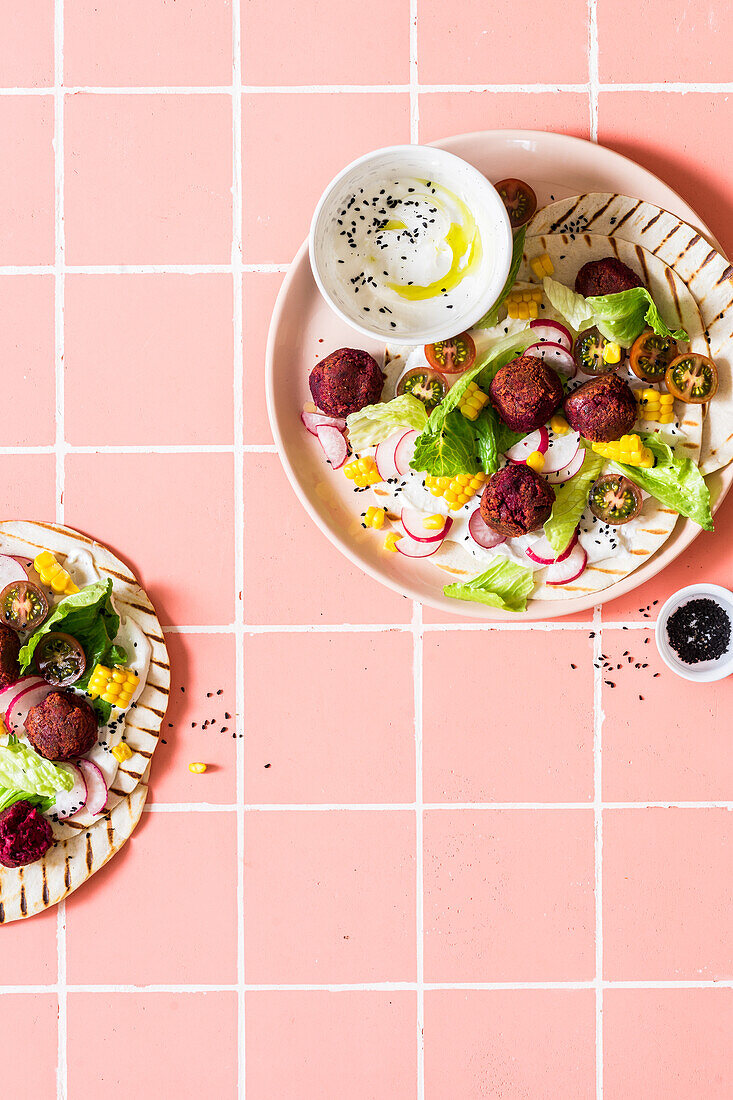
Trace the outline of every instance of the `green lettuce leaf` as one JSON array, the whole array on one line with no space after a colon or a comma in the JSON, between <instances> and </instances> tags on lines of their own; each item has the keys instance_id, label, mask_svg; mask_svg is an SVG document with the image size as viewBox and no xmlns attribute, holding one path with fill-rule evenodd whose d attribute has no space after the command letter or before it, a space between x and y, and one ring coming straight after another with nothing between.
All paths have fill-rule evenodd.
<instances>
[{"instance_id":1,"label":"green lettuce leaf","mask_svg":"<svg viewBox=\"0 0 733 1100\"><path fill-rule=\"evenodd\" d=\"M427 424L428 416L423 403L410 394L404 394L387 402L366 406L357 412L349 415L346 419L351 447L357 453L367 447L374 446L386 439L395 431L402 427L422 431Z\"/></svg>"},{"instance_id":2,"label":"green lettuce leaf","mask_svg":"<svg viewBox=\"0 0 733 1100\"><path fill-rule=\"evenodd\" d=\"M556 488L556 497L550 516L544 525L544 532L553 550L559 555L566 549L571 540L582 514L585 509L590 488L599 475L605 460L590 449L587 449L583 465L577 474Z\"/></svg>"},{"instance_id":3,"label":"green lettuce leaf","mask_svg":"<svg viewBox=\"0 0 733 1100\"><path fill-rule=\"evenodd\" d=\"M546 277L543 282L544 293L552 305L565 319L570 326L577 332L594 324L607 339L614 341L628 348L647 326L659 335L670 336L676 340L687 340L688 336L684 329L670 330L662 318L649 292L643 286L613 294L585 298L553 279Z\"/></svg>"},{"instance_id":4,"label":"green lettuce leaf","mask_svg":"<svg viewBox=\"0 0 733 1100\"><path fill-rule=\"evenodd\" d=\"M498 316L499 310L515 283L522 259L527 226L523 225L515 234L513 241L513 248L511 264L507 278L501 293L492 307L477 324L476 328L489 328L495 326L498 322Z\"/></svg>"},{"instance_id":5,"label":"green lettuce leaf","mask_svg":"<svg viewBox=\"0 0 733 1100\"><path fill-rule=\"evenodd\" d=\"M418 436L410 465L413 469L435 476L453 476L458 473L477 473L479 466L476 436L472 425L457 408L449 411L436 427L429 426Z\"/></svg>"},{"instance_id":6,"label":"green lettuce leaf","mask_svg":"<svg viewBox=\"0 0 733 1100\"><path fill-rule=\"evenodd\" d=\"M485 572L468 582L462 582L446 585L443 590L445 595L461 600L481 603L493 607L514 612L526 611L527 601L534 587L533 573L531 569L521 566L506 558L498 556L490 565Z\"/></svg>"},{"instance_id":7,"label":"green lettuce leaf","mask_svg":"<svg viewBox=\"0 0 733 1100\"><path fill-rule=\"evenodd\" d=\"M571 328L577 332L589 326L593 315L586 299L558 281L546 276L543 281L543 288L545 296L556 311L561 314Z\"/></svg>"},{"instance_id":8,"label":"green lettuce leaf","mask_svg":"<svg viewBox=\"0 0 733 1100\"><path fill-rule=\"evenodd\" d=\"M30 747L11 735L7 745L0 746L0 788L5 788L0 793L0 798L7 797L6 791L20 796L12 798L13 802L28 796L38 796L52 799L60 790L70 790L74 784L70 771L43 758Z\"/></svg>"},{"instance_id":9,"label":"green lettuce leaf","mask_svg":"<svg viewBox=\"0 0 733 1100\"><path fill-rule=\"evenodd\" d=\"M611 467L622 473L641 488L666 506L691 519L706 530L714 530L709 489L696 463L690 457L678 455L655 433L641 433L645 445L651 449L657 464L649 469L613 462Z\"/></svg>"}]
</instances>

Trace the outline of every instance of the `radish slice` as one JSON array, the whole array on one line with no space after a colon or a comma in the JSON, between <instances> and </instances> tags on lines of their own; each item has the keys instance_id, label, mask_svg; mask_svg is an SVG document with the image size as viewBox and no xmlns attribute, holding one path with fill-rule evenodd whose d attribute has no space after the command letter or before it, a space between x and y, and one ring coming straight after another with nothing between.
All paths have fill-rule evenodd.
<instances>
[{"instance_id":1,"label":"radish slice","mask_svg":"<svg viewBox=\"0 0 733 1100\"><path fill-rule=\"evenodd\" d=\"M476 508L469 519L468 528L469 533L475 542L484 549L492 549L500 545L506 541L506 538L495 531L487 525L481 516L479 508Z\"/></svg>"},{"instance_id":2,"label":"radish slice","mask_svg":"<svg viewBox=\"0 0 733 1100\"><path fill-rule=\"evenodd\" d=\"M78 761L78 766L86 783L87 793L85 808L90 815L97 815L104 810L108 795L108 788L101 770L96 764L89 760L83 758Z\"/></svg>"},{"instance_id":3,"label":"radish slice","mask_svg":"<svg viewBox=\"0 0 733 1100\"><path fill-rule=\"evenodd\" d=\"M443 541L443 539L431 542L420 542L406 535L399 538L396 544L396 548L401 554L410 558L426 558L437 552Z\"/></svg>"},{"instance_id":4,"label":"radish slice","mask_svg":"<svg viewBox=\"0 0 733 1100\"><path fill-rule=\"evenodd\" d=\"M546 342L539 342L530 346L524 354L537 356L542 359L545 364L568 378L573 378L578 368L574 358L567 348L558 343Z\"/></svg>"},{"instance_id":5,"label":"radish slice","mask_svg":"<svg viewBox=\"0 0 733 1100\"><path fill-rule=\"evenodd\" d=\"M413 429L404 434L398 443L395 450L395 464L400 475L404 475L409 472L409 464L414 453L415 443L419 433Z\"/></svg>"},{"instance_id":6,"label":"radish slice","mask_svg":"<svg viewBox=\"0 0 733 1100\"><path fill-rule=\"evenodd\" d=\"M45 681L37 677L28 677L29 683L16 692L5 713L5 724L8 732L17 732L24 724L30 708L45 698L47 694L53 690L52 686Z\"/></svg>"},{"instance_id":7,"label":"radish slice","mask_svg":"<svg viewBox=\"0 0 733 1100\"><path fill-rule=\"evenodd\" d=\"M561 484L568 480L581 470L587 453L585 447L579 447L575 456L569 464L557 471L552 472L548 474L547 479L550 484Z\"/></svg>"},{"instance_id":8,"label":"radish slice","mask_svg":"<svg viewBox=\"0 0 733 1100\"><path fill-rule=\"evenodd\" d=\"M557 472L569 464L575 457L580 447L580 435L576 432L569 432L564 435L553 434L545 455L545 462L542 472L546 474Z\"/></svg>"},{"instance_id":9,"label":"radish slice","mask_svg":"<svg viewBox=\"0 0 733 1100\"><path fill-rule=\"evenodd\" d=\"M549 433L546 427L543 426L528 435L505 452L507 458L514 463L525 463L528 456L536 451L545 454L548 448L549 440Z\"/></svg>"},{"instance_id":10,"label":"radish slice","mask_svg":"<svg viewBox=\"0 0 733 1100\"><path fill-rule=\"evenodd\" d=\"M407 535L416 542L427 543L440 542L445 538L453 523L452 517L444 517L443 525L440 529L432 530L427 530L423 524L426 514L415 509L404 507L401 513L401 523Z\"/></svg>"},{"instance_id":11,"label":"radish slice","mask_svg":"<svg viewBox=\"0 0 733 1100\"><path fill-rule=\"evenodd\" d=\"M316 429L316 434L328 461L333 469L338 469L344 464L348 455L348 447L342 431L331 425L319 425Z\"/></svg>"},{"instance_id":12,"label":"radish slice","mask_svg":"<svg viewBox=\"0 0 733 1100\"><path fill-rule=\"evenodd\" d=\"M538 341L558 344L565 348L570 352L572 350L573 340L569 330L563 325L555 321L540 319L530 321L530 328L536 336Z\"/></svg>"},{"instance_id":13,"label":"radish slice","mask_svg":"<svg viewBox=\"0 0 733 1100\"><path fill-rule=\"evenodd\" d=\"M576 528L570 542L564 551L558 557L544 534L538 538L536 542L530 547L526 548L525 553L530 559L536 563L544 565L553 565L565 561L570 555L578 540L578 529Z\"/></svg>"},{"instance_id":14,"label":"radish slice","mask_svg":"<svg viewBox=\"0 0 733 1100\"><path fill-rule=\"evenodd\" d=\"M548 566L545 581L549 585L553 586L567 584L577 579L584 571L587 564L587 553L578 542L573 549L569 556L564 560Z\"/></svg>"},{"instance_id":15,"label":"radish slice","mask_svg":"<svg viewBox=\"0 0 733 1100\"><path fill-rule=\"evenodd\" d=\"M28 572L18 559L5 555L0 555L0 592L6 585L28 580Z\"/></svg>"},{"instance_id":16,"label":"radish slice","mask_svg":"<svg viewBox=\"0 0 733 1100\"><path fill-rule=\"evenodd\" d=\"M0 713L5 717L8 708L15 698L21 694L27 687L32 686L31 681L38 682L40 677L28 674L22 677L11 684L0 692Z\"/></svg>"},{"instance_id":17,"label":"radish slice","mask_svg":"<svg viewBox=\"0 0 733 1100\"><path fill-rule=\"evenodd\" d=\"M74 784L71 790L58 792L54 804L49 810L45 811L48 816L52 816L59 820L64 820L79 812L85 806L87 799L87 785L83 773L76 765L68 763L56 765L72 773L74 780Z\"/></svg>"},{"instance_id":18,"label":"radish slice","mask_svg":"<svg viewBox=\"0 0 733 1100\"><path fill-rule=\"evenodd\" d=\"M380 477L385 481L399 476L399 472L395 462L395 454L397 446L405 434L405 430L401 429L394 433L385 440L379 443L375 452L375 460Z\"/></svg>"},{"instance_id":19,"label":"radish slice","mask_svg":"<svg viewBox=\"0 0 733 1100\"><path fill-rule=\"evenodd\" d=\"M86 755L85 759L87 759L97 766L101 772L108 788L111 786L117 773L119 765L117 760L112 754L111 749L98 742Z\"/></svg>"},{"instance_id":20,"label":"radish slice","mask_svg":"<svg viewBox=\"0 0 733 1100\"><path fill-rule=\"evenodd\" d=\"M315 413L303 411L301 415L302 422L306 428L311 434L316 435L318 426L331 426L337 428L343 432L346 428L346 420L342 418L334 417L319 413Z\"/></svg>"}]
</instances>

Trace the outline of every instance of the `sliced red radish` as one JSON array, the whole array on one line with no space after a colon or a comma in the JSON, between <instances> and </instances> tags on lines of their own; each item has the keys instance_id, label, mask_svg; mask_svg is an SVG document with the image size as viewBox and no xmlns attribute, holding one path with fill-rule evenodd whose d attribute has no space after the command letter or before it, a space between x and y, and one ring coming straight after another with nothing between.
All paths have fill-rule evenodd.
<instances>
[{"instance_id":1,"label":"sliced red radish","mask_svg":"<svg viewBox=\"0 0 733 1100\"><path fill-rule=\"evenodd\" d=\"M58 766L70 772L74 780L71 790L58 792L54 804L46 813L59 820L64 820L79 812L85 806L87 799L87 785L83 774L79 767L70 763L58 764Z\"/></svg>"},{"instance_id":2,"label":"sliced red radish","mask_svg":"<svg viewBox=\"0 0 733 1100\"><path fill-rule=\"evenodd\" d=\"M31 681L38 682L40 678L34 675L26 675L17 680L4 689L0 693L0 714L5 715L9 706L18 695L24 690L31 685Z\"/></svg>"},{"instance_id":3,"label":"sliced red radish","mask_svg":"<svg viewBox=\"0 0 733 1100\"><path fill-rule=\"evenodd\" d=\"M348 446L341 430L331 425L319 425L316 429L316 434L328 461L333 469L338 469L344 464L348 455Z\"/></svg>"},{"instance_id":4,"label":"sliced red radish","mask_svg":"<svg viewBox=\"0 0 733 1100\"><path fill-rule=\"evenodd\" d=\"M469 519L468 527L469 533L475 542L484 549L492 549L500 545L506 541L505 537L501 535L488 526L481 516L479 508L476 508Z\"/></svg>"},{"instance_id":5,"label":"sliced red radish","mask_svg":"<svg viewBox=\"0 0 733 1100\"><path fill-rule=\"evenodd\" d=\"M570 351L572 350L573 344L573 340L569 331L565 326L558 322L542 319L537 319L530 322L530 328L535 335L538 341L558 344Z\"/></svg>"},{"instance_id":6,"label":"sliced red radish","mask_svg":"<svg viewBox=\"0 0 733 1100\"><path fill-rule=\"evenodd\" d=\"M564 561L568 558L575 546L578 540L578 529L576 528L570 542L564 551L558 557L544 534L537 539L531 547L527 547L525 551L526 555L534 562L543 565L553 565Z\"/></svg>"},{"instance_id":7,"label":"sliced red radish","mask_svg":"<svg viewBox=\"0 0 733 1100\"><path fill-rule=\"evenodd\" d=\"M586 452L586 448L581 446L569 464L557 471L554 471L548 474L547 479L550 484L561 484L568 480L580 471L585 460Z\"/></svg>"},{"instance_id":8,"label":"sliced red radish","mask_svg":"<svg viewBox=\"0 0 733 1100\"><path fill-rule=\"evenodd\" d=\"M415 541L423 543L430 543L442 541L446 536L454 521L450 516L443 517L443 525L440 529L432 530L426 529L423 522L427 514L412 508L406 507L401 510L401 523L407 535Z\"/></svg>"},{"instance_id":9,"label":"sliced red radish","mask_svg":"<svg viewBox=\"0 0 733 1100\"><path fill-rule=\"evenodd\" d=\"M514 463L526 463L527 456L537 451L544 455L547 450L549 442L549 431L543 426L523 438L505 452L507 458Z\"/></svg>"},{"instance_id":10,"label":"sliced red radish","mask_svg":"<svg viewBox=\"0 0 733 1100\"><path fill-rule=\"evenodd\" d=\"M548 566L545 581L549 585L554 586L567 584L577 579L585 570L587 563L587 553L578 542L566 559Z\"/></svg>"},{"instance_id":11,"label":"sliced red radish","mask_svg":"<svg viewBox=\"0 0 733 1100\"><path fill-rule=\"evenodd\" d=\"M28 572L17 558L6 555L0 555L0 592L6 585L28 580Z\"/></svg>"},{"instance_id":12,"label":"sliced red radish","mask_svg":"<svg viewBox=\"0 0 733 1100\"><path fill-rule=\"evenodd\" d=\"M303 411L301 414L301 419L305 427L311 434L316 435L318 426L331 426L337 428L343 432L346 428L346 420L342 418L334 417L323 414Z\"/></svg>"},{"instance_id":13,"label":"sliced red radish","mask_svg":"<svg viewBox=\"0 0 733 1100\"><path fill-rule=\"evenodd\" d=\"M5 712L5 724L8 732L16 732L23 727L28 713L31 707L42 701L50 691L55 690L45 681L35 676L29 678L15 695Z\"/></svg>"},{"instance_id":14,"label":"sliced red radish","mask_svg":"<svg viewBox=\"0 0 733 1100\"><path fill-rule=\"evenodd\" d=\"M563 435L553 434L550 440L545 456L545 461L542 472L546 474L557 472L569 464L575 457L580 446L580 434L572 431Z\"/></svg>"},{"instance_id":15,"label":"sliced red radish","mask_svg":"<svg viewBox=\"0 0 733 1100\"><path fill-rule=\"evenodd\" d=\"M399 472L395 462L395 454L397 446L405 434L404 428L392 434L385 440L379 443L375 452L375 459L380 477L385 481L399 476Z\"/></svg>"},{"instance_id":16,"label":"sliced red radish","mask_svg":"<svg viewBox=\"0 0 733 1100\"><path fill-rule=\"evenodd\" d=\"M85 808L89 814L96 815L102 812L106 805L108 794L108 788L101 770L96 764L89 760L82 758L77 762L86 783L87 793Z\"/></svg>"},{"instance_id":17,"label":"sliced red radish","mask_svg":"<svg viewBox=\"0 0 733 1100\"><path fill-rule=\"evenodd\" d=\"M89 751L84 758L95 764L101 772L108 788L112 785L119 766L117 759L113 756L110 747L106 747L99 742Z\"/></svg>"},{"instance_id":18,"label":"sliced red radish","mask_svg":"<svg viewBox=\"0 0 733 1100\"><path fill-rule=\"evenodd\" d=\"M397 445L395 451L395 464L400 475L404 475L409 472L410 466L410 462L414 453L415 443L419 433L414 430L409 430L402 436Z\"/></svg>"},{"instance_id":19,"label":"sliced red radish","mask_svg":"<svg viewBox=\"0 0 733 1100\"><path fill-rule=\"evenodd\" d=\"M431 542L422 542L414 539L407 535L400 537L396 544L396 548L401 554L410 558L426 558L437 552L443 541L443 539Z\"/></svg>"},{"instance_id":20,"label":"sliced red radish","mask_svg":"<svg viewBox=\"0 0 733 1100\"><path fill-rule=\"evenodd\" d=\"M524 354L533 355L542 359L544 363L566 377L571 379L576 374L577 366L574 358L567 348L558 343L548 342L539 342L530 346Z\"/></svg>"}]
</instances>

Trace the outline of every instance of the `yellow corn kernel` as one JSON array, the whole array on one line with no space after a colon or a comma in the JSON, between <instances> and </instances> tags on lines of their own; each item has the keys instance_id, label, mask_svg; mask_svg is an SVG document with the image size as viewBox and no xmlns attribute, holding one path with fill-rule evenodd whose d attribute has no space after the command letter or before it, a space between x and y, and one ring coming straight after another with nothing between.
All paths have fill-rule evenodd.
<instances>
[{"instance_id":1,"label":"yellow corn kernel","mask_svg":"<svg viewBox=\"0 0 733 1100\"><path fill-rule=\"evenodd\" d=\"M122 710L126 710L139 683L139 676L134 671L117 666L113 669L97 664L91 675L87 690L89 695L94 698L98 697Z\"/></svg>"},{"instance_id":2,"label":"yellow corn kernel","mask_svg":"<svg viewBox=\"0 0 733 1100\"><path fill-rule=\"evenodd\" d=\"M567 421L563 416L556 414L550 419L550 427L555 434L561 435L568 434L570 427Z\"/></svg>"},{"instance_id":3,"label":"yellow corn kernel","mask_svg":"<svg viewBox=\"0 0 733 1100\"><path fill-rule=\"evenodd\" d=\"M395 532L389 532L386 537L383 545L385 550L393 552L397 552L397 548L396 544L399 540L400 536Z\"/></svg>"},{"instance_id":4,"label":"yellow corn kernel","mask_svg":"<svg viewBox=\"0 0 733 1100\"><path fill-rule=\"evenodd\" d=\"M345 476L350 480L354 481L355 485L360 488L363 488L383 481L378 471L375 459L371 456L365 456L349 463L343 467Z\"/></svg>"},{"instance_id":5,"label":"yellow corn kernel","mask_svg":"<svg viewBox=\"0 0 733 1100\"><path fill-rule=\"evenodd\" d=\"M466 389L459 403L458 407L466 419L475 420L481 411L488 402L489 398L487 394L480 390L475 382L471 382Z\"/></svg>"},{"instance_id":6,"label":"yellow corn kernel","mask_svg":"<svg viewBox=\"0 0 733 1100\"><path fill-rule=\"evenodd\" d=\"M51 588L57 595L69 595L79 592L79 588L74 583L69 574L58 562L54 554L46 550L38 554L34 561L34 567L43 585Z\"/></svg>"},{"instance_id":7,"label":"yellow corn kernel","mask_svg":"<svg viewBox=\"0 0 733 1100\"><path fill-rule=\"evenodd\" d=\"M376 530L381 530L384 524L386 513L384 509L378 507L370 506L367 510L364 516L364 522L365 526L370 527Z\"/></svg>"},{"instance_id":8,"label":"yellow corn kernel","mask_svg":"<svg viewBox=\"0 0 733 1100\"><path fill-rule=\"evenodd\" d=\"M529 319L529 308L527 303L523 302L518 304L518 318L524 320Z\"/></svg>"},{"instance_id":9,"label":"yellow corn kernel","mask_svg":"<svg viewBox=\"0 0 733 1100\"><path fill-rule=\"evenodd\" d=\"M441 530L445 524L445 517L441 514L432 514L434 515L427 516L423 518L422 523L423 527L427 530Z\"/></svg>"},{"instance_id":10,"label":"yellow corn kernel","mask_svg":"<svg viewBox=\"0 0 733 1100\"><path fill-rule=\"evenodd\" d=\"M538 303L534 300L529 303L529 317L532 319L538 319Z\"/></svg>"},{"instance_id":11,"label":"yellow corn kernel","mask_svg":"<svg viewBox=\"0 0 733 1100\"><path fill-rule=\"evenodd\" d=\"M541 279L546 275L552 275L554 272L554 267L548 254L546 253L532 260L530 266L537 277Z\"/></svg>"},{"instance_id":12,"label":"yellow corn kernel","mask_svg":"<svg viewBox=\"0 0 733 1100\"><path fill-rule=\"evenodd\" d=\"M507 314L508 318L513 319L519 319L519 306L514 302L512 301L507 303Z\"/></svg>"},{"instance_id":13,"label":"yellow corn kernel","mask_svg":"<svg viewBox=\"0 0 733 1100\"><path fill-rule=\"evenodd\" d=\"M208 767L206 763L200 762L190 762L189 765L189 772L196 774L202 774L206 772Z\"/></svg>"},{"instance_id":14,"label":"yellow corn kernel","mask_svg":"<svg viewBox=\"0 0 733 1100\"><path fill-rule=\"evenodd\" d=\"M620 440L603 443L593 443L592 448L595 452L603 457L629 465L651 468L654 464L654 457L651 451L643 445L639 435L624 435Z\"/></svg>"},{"instance_id":15,"label":"yellow corn kernel","mask_svg":"<svg viewBox=\"0 0 733 1100\"><path fill-rule=\"evenodd\" d=\"M545 461L544 455L538 451L534 451L528 455L526 462L527 466L539 473L544 467Z\"/></svg>"},{"instance_id":16,"label":"yellow corn kernel","mask_svg":"<svg viewBox=\"0 0 733 1100\"><path fill-rule=\"evenodd\" d=\"M669 393L659 393L659 401L662 406L673 406L674 402L674 398L673 394Z\"/></svg>"},{"instance_id":17,"label":"yellow corn kernel","mask_svg":"<svg viewBox=\"0 0 733 1100\"><path fill-rule=\"evenodd\" d=\"M118 763L122 763L132 758L134 754L127 743L121 742L111 749L111 753L117 759Z\"/></svg>"},{"instance_id":18,"label":"yellow corn kernel","mask_svg":"<svg viewBox=\"0 0 733 1100\"><path fill-rule=\"evenodd\" d=\"M641 395L642 399L651 403L659 402L661 395L659 391L650 387L642 390Z\"/></svg>"},{"instance_id":19,"label":"yellow corn kernel","mask_svg":"<svg viewBox=\"0 0 733 1100\"><path fill-rule=\"evenodd\" d=\"M674 422L675 417L673 413L664 413L659 416L658 421L661 424L666 424Z\"/></svg>"},{"instance_id":20,"label":"yellow corn kernel","mask_svg":"<svg viewBox=\"0 0 733 1100\"><path fill-rule=\"evenodd\" d=\"M622 353L620 345L615 342L608 342L603 349L602 357L605 362L611 364L616 364L620 362Z\"/></svg>"}]
</instances>

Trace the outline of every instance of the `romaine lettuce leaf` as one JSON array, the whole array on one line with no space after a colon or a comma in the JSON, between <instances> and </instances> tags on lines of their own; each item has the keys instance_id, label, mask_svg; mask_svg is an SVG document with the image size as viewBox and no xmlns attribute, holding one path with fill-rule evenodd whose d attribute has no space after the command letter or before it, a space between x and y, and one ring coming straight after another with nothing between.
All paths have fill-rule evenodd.
<instances>
[{"instance_id":1,"label":"romaine lettuce leaf","mask_svg":"<svg viewBox=\"0 0 733 1100\"><path fill-rule=\"evenodd\" d=\"M706 530L713 530L709 489L697 465L690 457L677 455L656 433L641 433L645 444L655 456L656 464L653 468L647 469L614 462L611 467L622 473L641 488L666 506L691 519Z\"/></svg>"},{"instance_id":2,"label":"romaine lettuce leaf","mask_svg":"<svg viewBox=\"0 0 733 1100\"><path fill-rule=\"evenodd\" d=\"M474 474L478 471L479 465L477 441L473 426L458 409L452 409L434 428L429 424L416 441L413 457L410 464L413 469L435 476L453 476L458 473Z\"/></svg>"},{"instance_id":3,"label":"romaine lettuce leaf","mask_svg":"<svg viewBox=\"0 0 733 1100\"><path fill-rule=\"evenodd\" d=\"M514 235L512 258L508 275L501 293L492 307L477 324L476 328L490 328L497 324L499 310L515 283L522 258L527 225L523 225Z\"/></svg>"},{"instance_id":4,"label":"romaine lettuce leaf","mask_svg":"<svg viewBox=\"0 0 733 1100\"><path fill-rule=\"evenodd\" d=\"M53 798L60 790L70 790L73 785L72 775L68 770L49 761L39 755L32 748L11 735L6 745L0 746L0 787L17 794L22 798L28 796L39 796L43 798ZM0 791L1 799L6 791Z\"/></svg>"},{"instance_id":5,"label":"romaine lettuce leaf","mask_svg":"<svg viewBox=\"0 0 733 1100\"><path fill-rule=\"evenodd\" d=\"M467 582L459 582L444 586L444 594L460 600L478 602L493 607L514 612L526 611L527 601L534 587L533 571L504 557L497 556L484 573Z\"/></svg>"},{"instance_id":6,"label":"romaine lettuce leaf","mask_svg":"<svg viewBox=\"0 0 733 1100\"><path fill-rule=\"evenodd\" d=\"M374 446L386 439L395 431L402 427L422 431L427 424L428 416L423 403L410 394L404 394L387 402L366 406L357 412L351 414L346 418L350 444L353 450L358 452L367 447Z\"/></svg>"},{"instance_id":7,"label":"romaine lettuce leaf","mask_svg":"<svg viewBox=\"0 0 733 1100\"><path fill-rule=\"evenodd\" d=\"M585 298L557 281L547 277L543 281L544 293L552 305L576 332L593 325L608 339L628 348L646 327L651 327L656 334L670 336L676 340L686 340L688 336L684 329L670 330L662 318L649 292L643 286L613 294Z\"/></svg>"},{"instance_id":8,"label":"romaine lettuce leaf","mask_svg":"<svg viewBox=\"0 0 733 1100\"><path fill-rule=\"evenodd\" d=\"M589 326L593 315L586 299L560 282L549 277L545 277L543 281L543 288L545 296L556 311L561 314L571 328L577 332Z\"/></svg>"},{"instance_id":9,"label":"romaine lettuce leaf","mask_svg":"<svg viewBox=\"0 0 733 1100\"><path fill-rule=\"evenodd\" d=\"M590 488L599 475L605 460L588 448L581 468L572 478L555 488L556 497L550 516L544 525L544 532L553 550L559 555L566 549L571 540L586 505Z\"/></svg>"}]
</instances>

